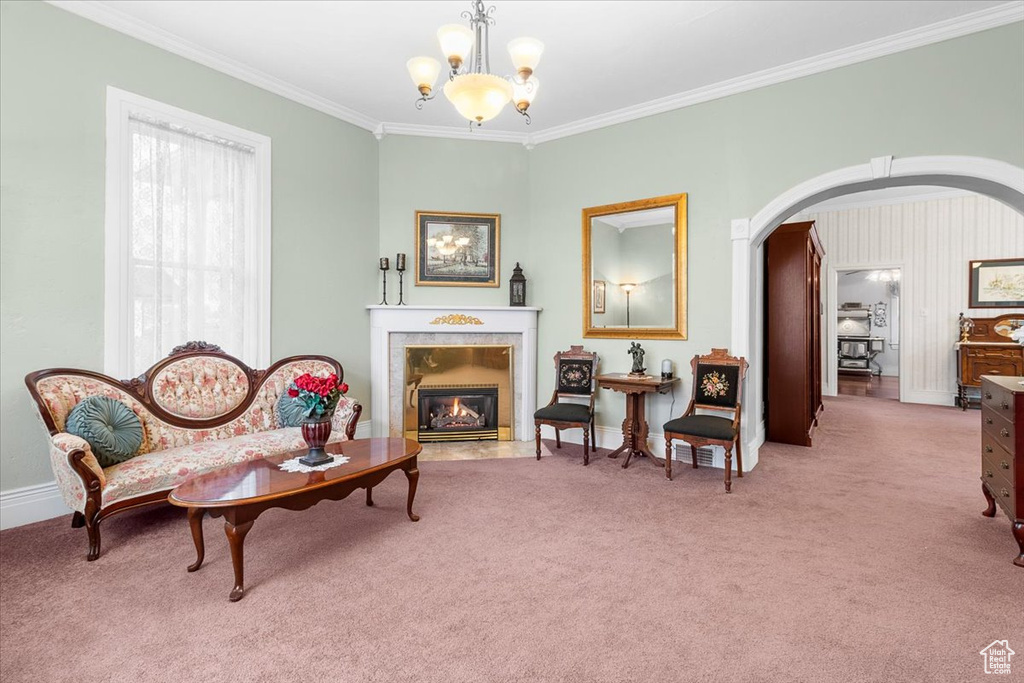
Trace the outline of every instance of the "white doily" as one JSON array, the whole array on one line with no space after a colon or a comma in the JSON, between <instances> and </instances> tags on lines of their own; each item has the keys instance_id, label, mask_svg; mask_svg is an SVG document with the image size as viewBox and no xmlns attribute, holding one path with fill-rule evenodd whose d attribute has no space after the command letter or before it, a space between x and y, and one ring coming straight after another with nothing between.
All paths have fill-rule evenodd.
<instances>
[{"instance_id":1,"label":"white doily","mask_svg":"<svg viewBox=\"0 0 1024 683\"><path fill-rule=\"evenodd\" d=\"M347 456L334 454L332 462L317 466L309 466L300 462L300 459L306 456L299 456L283 462L279 465L280 469L287 472L298 473L308 473L316 471L323 471L348 463L351 459Z\"/></svg>"}]
</instances>

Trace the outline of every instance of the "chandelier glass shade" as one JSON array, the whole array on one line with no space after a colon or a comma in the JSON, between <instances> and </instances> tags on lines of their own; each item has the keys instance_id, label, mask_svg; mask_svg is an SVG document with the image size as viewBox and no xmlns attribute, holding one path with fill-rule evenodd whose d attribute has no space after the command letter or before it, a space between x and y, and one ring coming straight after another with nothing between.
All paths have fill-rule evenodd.
<instances>
[{"instance_id":1,"label":"chandelier glass shade","mask_svg":"<svg viewBox=\"0 0 1024 683\"><path fill-rule=\"evenodd\" d=\"M462 116L477 126L496 117L510 100L518 112L530 123L530 117L527 112L537 93L539 82L533 74L544 49L543 43L533 38L516 38L507 45L515 72L512 76L504 77L491 73L489 62L489 27L494 24L494 7L485 9L482 0L472 0L472 12L463 12L463 17L469 20L470 26L455 24L444 25L436 32L441 49L449 68L448 79L443 88L446 97ZM441 71L441 62L430 57L420 56L407 61L408 72L421 97L416 102L417 109L436 96L435 86Z\"/></svg>"},{"instance_id":2,"label":"chandelier glass shade","mask_svg":"<svg viewBox=\"0 0 1024 683\"><path fill-rule=\"evenodd\" d=\"M444 94L462 116L471 121L482 123L492 119L499 114L512 97L514 87L506 80L496 75L471 73L456 76L444 85Z\"/></svg>"},{"instance_id":3,"label":"chandelier glass shade","mask_svg":"<svg viewBox=\"0 0 1024 683\"><path fill-rule=\"evenodd\" d=\"M428 57L416 57L407 61L407 68L412 79L421 94L429 94L440 73L441 65L438 60Z\"/></svg>"},{"instance_id":4,"label":"chandelier glass shade","mask_svg":"<svg viewBox=\"0 0 1024 683\"><path fill-rule=\"evenodd\" d=\"M438 29L437 36L444 56L453 69L458 69L470 56L474 42L474 32L465 26L457 24L448 24Z\"/></svg>"}]
</instances>

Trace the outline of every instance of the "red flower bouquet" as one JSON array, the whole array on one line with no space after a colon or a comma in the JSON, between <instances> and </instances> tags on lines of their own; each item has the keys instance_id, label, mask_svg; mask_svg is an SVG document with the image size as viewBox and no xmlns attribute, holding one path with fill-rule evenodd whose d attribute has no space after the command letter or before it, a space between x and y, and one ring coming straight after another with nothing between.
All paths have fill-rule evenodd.
<instances>
[{"instance_id":1,"label":"red flower bouquet","mask_svg":"<svg viewBox=\"0 0 1024 683\"><path fill-rule=\"evenodd\" d=\"M338 377L333 373L325 377L317 377L307 373L296 378L288 390L288 395L293 398L298 398L306 408L305 417L310 420L318 420L328 418L333 414L340 399L348 390L348 384L339 381Z\"/></svg>"}]
</instances>

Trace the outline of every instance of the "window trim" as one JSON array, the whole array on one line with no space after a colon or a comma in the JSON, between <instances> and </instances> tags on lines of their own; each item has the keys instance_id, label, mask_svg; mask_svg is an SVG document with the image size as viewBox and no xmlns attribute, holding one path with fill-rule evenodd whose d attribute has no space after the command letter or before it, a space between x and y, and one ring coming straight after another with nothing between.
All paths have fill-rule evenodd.
<instances>
[{"instance_id":1,"label":"window trim","mask_svg":"<svg viewBox=\"0 0 1024 683\"><path fill-rule=\"evenodd\" d=\"M112 377L127 378L132 374L127 344L123 332L129 313L128 283L129 279L130 177L132 165L130 155L129 116L139 114L186 127L192 130L248 145L255 150L257 216L254 239L247 242L247 259L254 264L256 283L257 358L243 360L256 363L255 367L264 368L270 366L271 352L271 141L269 137L123 90L108 85L106 93L106 161L104 279L104 372Z\"/></svg>"}]
</instances>

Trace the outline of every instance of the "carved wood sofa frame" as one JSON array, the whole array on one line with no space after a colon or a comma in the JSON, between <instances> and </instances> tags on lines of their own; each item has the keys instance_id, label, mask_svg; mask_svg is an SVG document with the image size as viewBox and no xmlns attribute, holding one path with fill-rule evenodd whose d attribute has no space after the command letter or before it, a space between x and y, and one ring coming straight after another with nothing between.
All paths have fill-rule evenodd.
<instances>
[{"instance_id":1,"label":"carved wood sofa frame","mask_svg":"<svg viewBox=\"0 0 1024 683\"><path fill-rule=\"evenodd\" d=\"M690 402L682 417L694 415L698 409L729 413L733 413L732 426L734 437L729 440L723 440L675 432L666 430L664 434L666 451L665 469L667 478L671 480L672 452L672 440L676 439L685 441L690 445L692 462L692 468L698 468L697 455L697 447L711 445L722 446L725 450L724 484L727 493L731 493L732 450L735 446L737 476L743 478L741 440L742 393L748 362L742 357L729 356L728 349L713 349L709 355L695 355L691 361L693 383ZM739 366L739 380L734 408L701 404L697 402L697 369L700 364L724 366Z\"/></svg>"},{"instance_id":2,"label":"carved wood sofa frame","mask_svg":"<svg viewBox=\"0 0 1024 683\"><path fill-rule=\"evenodd\" d=\"M135 379L118 380L96 372L70 368L51 368L29 373L25 379L28 390L35 402L43 422L51 438L60 432L45 401L38 391L38 383L45 378L56 375L80 376L104 383L130 394L157 418L175 427L190 429L215 428L229 423L245 413L257 398L266 378L285 365L299 361L319 361L332 365L339 381L343 380L343 369L339 362L332 358L320 355L301 355L282 358L265 370L250 368L240 360L223 352L218 346L201 342L191 342L177 347L167 356ZM155 399L150 378L157 377L162 369L183 359L200 356L213 357L234 363L248 378L248 393L241 402L227 413L209 419L199 419L183 417L163 409ZM87 451L74 449L66 454L70 466L80 478L85 490L85 512L74 511L71 524L73 528L86 527L89 543L88 561L94 561L99 557L101 546L99 525L105 519L128 510L159 504L168 504L168 490L163 490L120 500L102 507L102 483L93 469L83 462ZM353 407L353 413L345 427L346 438L352 440L363 407L357 403Z\"/></svg>"}]
</instances>

